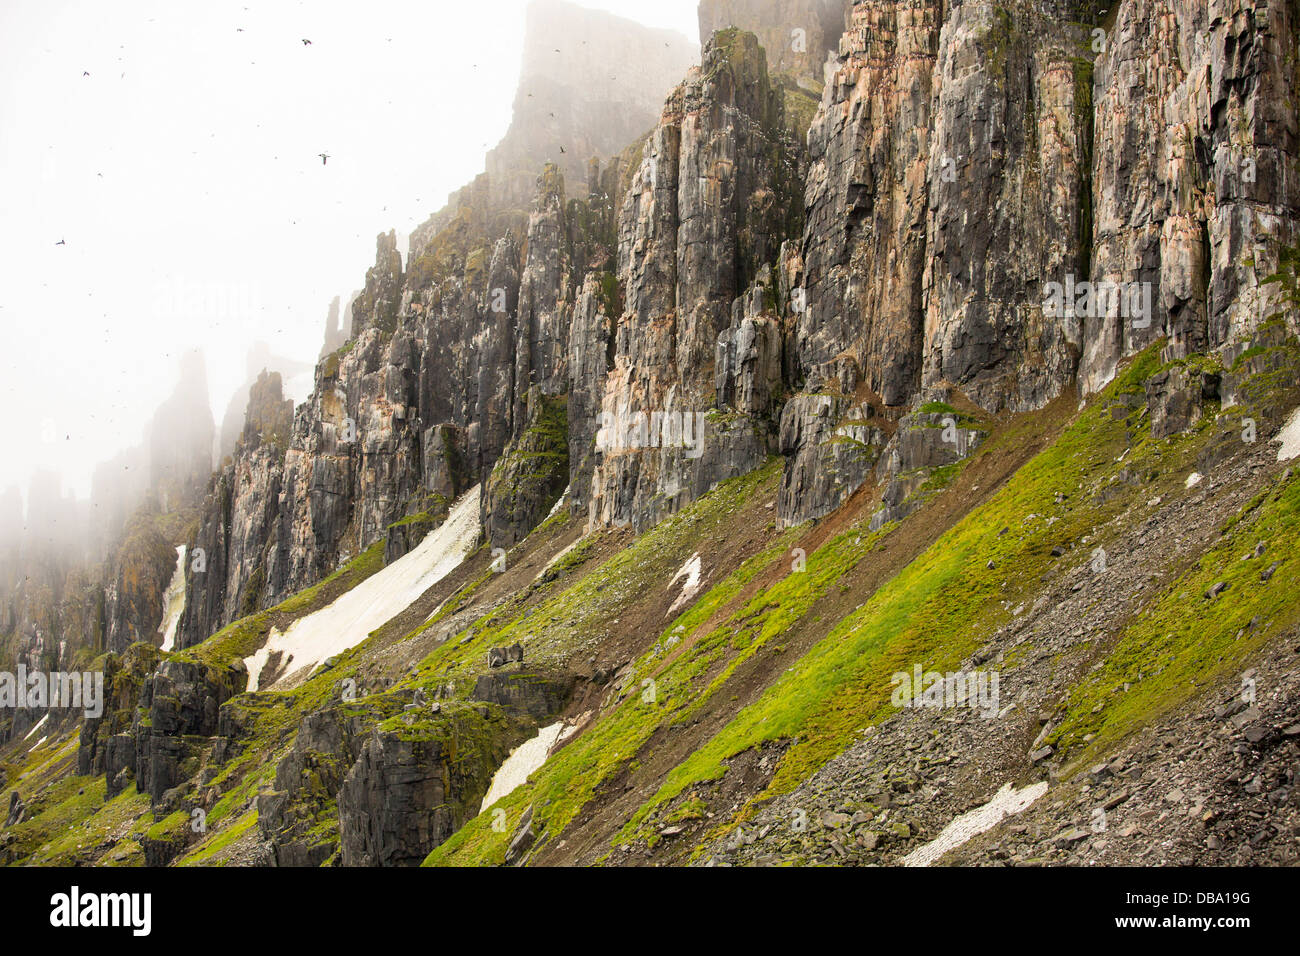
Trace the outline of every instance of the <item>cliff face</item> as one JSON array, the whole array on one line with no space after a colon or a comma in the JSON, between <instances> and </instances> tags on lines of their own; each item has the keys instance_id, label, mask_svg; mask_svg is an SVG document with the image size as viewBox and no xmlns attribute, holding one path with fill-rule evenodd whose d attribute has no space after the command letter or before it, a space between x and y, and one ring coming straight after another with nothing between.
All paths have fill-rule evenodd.
<instances>
[{"instance_id":1,"label":"cliff face","mask_svg":"<svg viewBox=\"0 0 1300 956\"><path fill-rule=\"evenodd\" d=\"M351 340L319 364L316 393L297 413L285 452L248 448L214 487L197 545L211 554L220 584L192 580L182 642L196 642L241 612L277 603L382 538L403 518L437 523L448 499L482 482L484 538L507 548L523 538L567 485L567 505L596 525L647 527L775 452L786 458L777 516L787 524L826 514L866 481L883 481L882 521L917 483L909 474L948 460L919 405L961 399L986 414L1040 408L1076 385L1086 394L1107 383L1119 361L1162 336L1172 359L1252 332L1274 307L1264 284L1296 230L1296 169L1294 8L1277 1L1248 16L1240 3L1131 2L1103 21L1088 0L999 4L880 0L796 4L717 1L700 5L703 30L737 22L757 35L730 29L708 35L702 61L669 96L645 139L628 132L688 50L656 33L546 2L532 8L514 124L479 178L413 235L405 272L393 232L378 238L376 262L351 308ZM1088 283L1117 283L1111 305L1051 307L1049 289ZM414 545L408 528L385 549L395 555ZM826 81L816 110L796 84L818 88Z\"/></svg>"},{"instance_id":2,"label":"cliff face","mask_svg":"<svg viewBox=\"0 0 1300 956\"><path fill-rule=\"evenodd\" d=\"M648 140L621 209L618 226L618 276L623 302L613 333L611 364L605 372L595 470L591 485L591 518L598 523L652 524L723 479L752 469L768 455L774 430L772 401L780 334L775 308L777 289L770 267L785 240L797 233L802 217L803 151L784 126L784 103L770 82L764 53L752 34L725 31L707 43L703 63L670 98L658 127ZM735 399L725 413L718 392Z\"/></svg>"},{"instance_id":3,"label":"cliff face","mask_svg":"<svg viewBox=\"0 0 1300 956\"><path fill-rule=\"evenodd\" d=\"M1022 4L858 2L809 137L808 225L803 242L806 300L794 341L796 380L804 393L830 394L819 428L808 428L807 398L796 397L786 411L791 463L781 501L787 517L823 515L863 480L879 449L828 447L827 423L889 418L921 398L942 397L955 387L986 411L1037 409L1076 383L1087 395L1111 380L1120 359L1167 335L1166 357L1177 358L1249 334L1277 307L1261 284L1295 236L1297 155L1294 112L1281 106L1295 85L1294 9L1279 1L1249 15L1240 4L1124 4L1105 22L1089 3ZM1047 304L1049 284L1081 289L1088 282L1117 284L1109 304L1073 303L1054 314Z\"/></svg>"},{"instance_id":4,"label":"cliff face","mask_svg":"<svg viewBox=\"0 0 1300 956\"><path fill-rule=\"evenodd\" d=\"M1278 270L1280 250L1296 244L1300 189L1300 130L1294 105L1300 80L1296 71L1300 10L1288 2L1248 3L1241 0L1122 3L1114 14L1105 50L1095 60L1092 279L1151 283L1154 320L1144 329L1108 316L1086 321L1079 374L1084 390L1093 391L1114 376L1117 360L1168 334L1172 356L1226 343L1251 331L1278 306L1262 280Z\"/></svg>"}]
</instances>

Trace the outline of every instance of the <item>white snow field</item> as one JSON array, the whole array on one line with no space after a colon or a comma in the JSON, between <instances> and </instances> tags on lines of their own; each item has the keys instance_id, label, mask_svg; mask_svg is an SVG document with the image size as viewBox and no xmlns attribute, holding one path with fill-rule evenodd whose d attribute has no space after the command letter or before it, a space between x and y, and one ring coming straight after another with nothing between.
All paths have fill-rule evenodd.
<instances>
[{"instance_id":1,"label":"white snow field","mask_svg":"<svg viewBox=\"0 0 1300 956\"><path fill-rule=\"evenodd\" d=\"M702 562L699 553L695 553L683 566L669 583L669 590L680 580L684 581L681 592L668 610L665 616L671 616L680 608L692 599L700 589L700 582L702 567Z\"/></svg>"},{"instance_id":2,"label":"white snow field","mask_svg":"<svg viewBox=\"0 0 1300 956\"><path fill-rule=\"evenodd\" d=\"M185 565L187 546L182 545L176 548L177 556L177 565L164 597L164 619L159 631L164 635L161 650L165 652L173 650L176 633L186 600L186 588Z\"/></svg>"},{"instance_id":3,"label":"white snow field","mask_svg":"<svg viewBox=\"0 0 1300 956\"><path fill-rule=\"evenodd\" d=\"M1290 460L1300 455L1300 408L1297 408L1274 440L1282 445L1278 452L1277 460L1281 462Z\"/></svg>"},{"instance_id":4,"label":"white snow field","mask_svg":"<svg viewBox=\"0 0 1300 956\"><path fill-rule=\"evenodd\" d=\"M526 782L529 776L543 765L548 757L551 749L559 739L565 723L560 721L541 729L538 734L513 750L494 775L488 792L483 800L480 812L485 811L495 803Z\"/></svg>"},{"instance_id":5,"label":"white snow field","mask_svg":"<svg viewBox=\"0 0 1300 956\"><path fill-rule=\"evenodd\" d=\"M49 717L49 712L47 712L26 734L23 739L24 741L28 739L41 729L47 722Z\"/></svg>"},{"instance_id":6,"label":"white snow field","mask_svg":"<svg viewBox=\"0 0 1300 956\"><path fill-rule=\"evenodd\" d=\"M936 838L903 858L902 865L921 867L928 866L951 850L961 846L975 836L989 830L1005 817L1023 812L1049 789L1047 782L1039 782L1016 792L1010 783L1003 786L989 802L952 820Z\"/></svg>"},{"instance_id":7,"label":"white snow field","mask_svg":"<svg viewBox=\"0 0 1300 956\"><path fill-rule=\"evenodd\" d=\"M263 690L277 681L261 685L261 672L273 652L280 652L283 676L314 666L361 643L371 633L411 605L421 595L458 566L472 549L479 535L479 486L475 486L455 503L444 523L426 536L416 548L336 599L333 603L291 624L285 632L273 631L264 646L244 661L249 673L249 690Z\"/></svg>"}]
</instances>

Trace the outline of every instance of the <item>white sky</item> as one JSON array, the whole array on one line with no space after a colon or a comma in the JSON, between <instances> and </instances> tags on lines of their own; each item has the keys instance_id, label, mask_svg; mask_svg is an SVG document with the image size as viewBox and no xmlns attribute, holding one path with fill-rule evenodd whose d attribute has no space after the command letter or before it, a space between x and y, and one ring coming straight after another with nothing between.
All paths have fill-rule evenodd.
<instances>
[{"instance_id":1,"label":"white sky","mask_svg":"<svg viewBox=\"0 0 1300 956\"><path fill-rule=\"evenodd\" d=\"M506 131L518 73L526 0L314 2L131 0L0 0L0 390L8 433L0 460L0 486L26 485L36 466L57 470L68 489L86 497L95 464L140 441L147 419L175 385L177 355L191 347L204 349L217 425L233 390L243 382L247 348L259 339L287 357L315 361L330 298L361 288L380 231L408 232L483 168L483 154ZM582 0L581 5L601 8L697 39L696 0Z\"/></svg>"}]
</instances>

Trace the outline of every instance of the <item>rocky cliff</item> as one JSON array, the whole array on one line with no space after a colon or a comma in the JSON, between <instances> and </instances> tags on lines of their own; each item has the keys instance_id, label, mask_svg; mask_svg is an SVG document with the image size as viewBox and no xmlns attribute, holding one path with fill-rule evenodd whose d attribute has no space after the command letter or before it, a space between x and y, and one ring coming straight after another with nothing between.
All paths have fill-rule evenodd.
<instances>
[{"instance_id":1,"label":"rocky cliff","mask_svg":"<svg viewBox=\"0 0 1300 956\"><path fill-rule=\"evenodd\" d=\"M163 828L142 841L150 863L215 849L176 826L177 813L239 813L243 862L366 864L637 861L902 860L965 809L989 799L987 779L1041 774L1052 785L1193 701L1182 674L1220 683L1295 632L1286 544L1294 537L1300 318L1294 270L1300 229L1297 6L1290 0L1188 0L794 3L704 1L699 65L676 40L554 3L533 6L514 124L480 176L412 234L405 263L389 231L348 311L347 340L320 358L310 399L293 409L274 374L256 379L232 459L210 478L190 534L178 656L133 648L158 612L166 534L135 533L104 623L125 699L112 717L82 731L83 773L103 774L113 797L134 783ZM413 552L475 486L483 547L284 694L240 693L243 661L298 620ZM889 673L926 663L1005 666L1024 705L993 714L1015 726L944 754L888 694ZM487 816L477 805L512 746L538 738L557 756ZM1258 726L1246 743L1281 748L1258 759L1274 781L1294 745ZM1294 720L1279 690L1236 728ZM1180 663L1162 678L1131 666L1149 641ZM811 837L786 837L777 820L807 805L819 814ZM876 739L894 763L868 772ZM1026 839L993 848L1026 858ZM1187 635L1213 643L1210 665Z\"/></svg>"},{"instance_id":2,"label":"rocky cliff","mask_svg":"<svg viewBox=\"0 0 1300 956\"><path fill-rule=\"evenodd\" d=\"M392 233L378 237L376 261L352 307L350 341L320 361L315 394L299 411L281 463L252 450L213 491L197 548L212 555L217 575L192 578L182 642L192 644L244 612L270 606L319 579L409 518L431 527L449 498L482 482L484 533L494 546L514 546L549 510L559 492L594 525L646 528L778 451L787 460L777 516L788 524L827 514L867 481L885 481L881 521L915 480L898 476L941 465L944 450L915 451L937 421L913 416L924 402L968 401L984 415L1039 409L1069 389L1098 390L1124 357L1160 338L1171 360L1251 333L1275 307L1265 284L1295 228L1296 133L1282 102L1294 83L1292 12L1284 3L1248 17L1229 4L1206 19L1174 5L1163 20L1132 4L1103 19L1092 2L942 4L870 0L850 6L703 3L701 26L742 23L707 36L702 61L670 95L644 139L608 122L615 101L635 118L683 51L679 45L601 17L583 18L563 4L537 4L531 14L514 124L481 177L413 235L405 271ZM607 104L573 99L624 58L641 65L606 85ZM547 89L571 106L562 129L537 111ZM1154 83L1179 110L1176 129L1149 112ZM1211 39L1193 70L1177 38L1197 29ZM1105 291L1054 310L1050 291L1091 285ZM784 39L811 28L811 49L793 57ZM1151 174L1150 137L1166 144L1167 159ZM809 75L829 46L824 88ZM802 115L810 94L796 84L822 90L814 114ZM406 530L391 555L415 545ZM574 145L552 156L555 135ZM526 200L516 170L529 170Z\"/></svg>"}]
</instances>

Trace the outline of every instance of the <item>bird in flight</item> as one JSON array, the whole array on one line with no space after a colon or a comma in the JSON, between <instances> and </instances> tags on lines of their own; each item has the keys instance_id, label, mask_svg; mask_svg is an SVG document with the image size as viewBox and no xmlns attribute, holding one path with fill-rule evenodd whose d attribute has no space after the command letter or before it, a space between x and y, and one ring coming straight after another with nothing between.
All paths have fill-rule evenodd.
<instances>
[{"instance_id":1,"label":"bird in flight","mask_svg":"<svg viewBox=\"0 0 1300 956\"><path fill-rule=\"evenodd\" d=\"M321 152L323 153L318 154L322 160L322 165L326 165L329 157L328 153Z\"/></svg>"},{"instance_id":2,"label":"bird in flight","mask_svg":"<svg viewBox=\"0 0 1300 956\"><path fill-rule=\"evenodd\" d=\"M309 39L304 38L301 42L302 42L304 46L311 45L312 41Z\"/></svg>"},{"instance_id":3,"label":"bird in flight","mask_svg":"<svg viewBox=\"0 0 1300 956\"><path fill-rule=\"evenodd\" d=\"M59 241L54 244L57 246L62 246L66 245L66 243L64 239L60 239Z\"/></svg>"},{"instance_id":4,"label":"bird in flight","mask_svg":"<svg viewBox=\"0 0 1300 956\"><path fill-rule=\"evenodd\" d=\"M88 78L91 74L87 71L83 71L83 76Z\"/></svg>"},{"instance_id":5,"label":"bird in flight","mask_svg":"<svg viewBox=\"0 0 1300 956\"><path fill-rule=\"evenodd\" d=\"M563 154L567 151L565 149L562 145L560 148L560 153Z\"/></svg>"}]
</instances>

